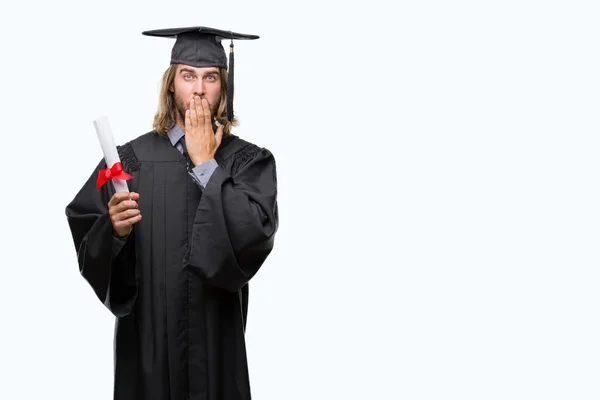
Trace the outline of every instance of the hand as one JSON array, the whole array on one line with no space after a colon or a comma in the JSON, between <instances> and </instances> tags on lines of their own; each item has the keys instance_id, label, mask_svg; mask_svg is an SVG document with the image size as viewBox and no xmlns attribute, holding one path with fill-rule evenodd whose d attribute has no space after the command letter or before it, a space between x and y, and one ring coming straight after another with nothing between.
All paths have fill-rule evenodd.
<instances>
[{"instance_id":1,"label":"hand","mask_svg":"<svg viewBox=\"0 0 600 400\"><path fill-rule=\"evenodd\" d=\"M123 237L128 235L133 225L141 220L141 216L136 199L139 199L139 194L135 192L116 192L108 203L110 217L115 235L119 237Z\"/></svg>"},{"instance_id":2,"label":"hand","mask_svg":"<svg viewBox=\"0 0 600 400\"><path fill-rule=\"evenodd\" d=\"M219 126L215 135L212 127L211 112L208 100L195 96L190 101L190 108L186 110L185 119L185 138L187 150L191 160L196 166L213 158L221 142L223 134L223 126Z\"/></svg>"}]
</instances>

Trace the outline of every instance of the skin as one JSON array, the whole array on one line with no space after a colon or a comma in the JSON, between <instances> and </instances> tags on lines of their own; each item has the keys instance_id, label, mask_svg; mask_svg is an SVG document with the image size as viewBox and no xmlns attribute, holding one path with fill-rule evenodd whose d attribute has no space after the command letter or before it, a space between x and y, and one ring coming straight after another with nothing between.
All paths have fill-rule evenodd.
<instances>
[{"instance_id":1,"label":"skin","mask_svg":"<svg viewBox=\"0 0 600 400\"><path fill-rule=\"evenodd\" d=\"M113 227L114 235L118 237L124 237L128 235L131 229L132 225L140 221L142 217L138 208L137 200L139 199L139 194L135 192L116 192L108 203L110 217Z\"/></svg>"},{"instance_id":2,"label":"skin","mask_svg":"<svg viewBox=\"0 0 600 400\"><path fill-rule=\"evenodd\" d=\"M213 131L212 118L215 114L219 104L221 85L218 67L194 67L186 65L179 65L173 84L169 90L174 93L177 111L175 123L185 132L185 140L188 153L194 165L198 165L213 158L222 140L223 132L223 126L219 126L216 132ZM128 235L134 224L140 221L142 217L138 208L139 194L134 192L117 192L108 203L110 217L115 236L124 237Z\"/></svg>"},{"instance_id":3,"label":"skin","mask_svg":"<svg viewBox=\"0 0 600 400\"><path fill-rule=\"evenodd\" d=\"M212 119L219 104L221 85L218 67L193 67L185 65L179 65L171 90L175 95L175 102L178 110L175 123L184 130L187 150L192 162L197 165L212 159L221 142L223 133L223 126L218 126L216 134L213 130Z\"/></svg>"}]
</instances>

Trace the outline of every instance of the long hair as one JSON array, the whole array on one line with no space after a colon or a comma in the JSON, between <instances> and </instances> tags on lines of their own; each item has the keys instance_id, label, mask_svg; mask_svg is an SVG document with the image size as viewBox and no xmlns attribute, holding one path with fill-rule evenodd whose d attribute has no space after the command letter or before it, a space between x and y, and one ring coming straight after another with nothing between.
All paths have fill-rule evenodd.
<instances>
[{"instance_id":1,"label":"long hair","mask_svg":"<svg viewBox=\"0 0 600 400\"><path fill-rule=\"evenodd\" d=\"M160 135L166 136L171 128L175 125L177 110L175 100L175 93L169 90L174 84L177 68L179 64L172 64L163 74L159 97L159 101L158 110L154 118L153 125L153 129ZM234 117L232 121L227 120L227 98L228 76L226 68L219 68L221 87L219 105L217 109L217 119L219 123L224 126L224 131L223 136L231 135L231 128L238 125L238 120Z\"/></svg>"}]
</instances>

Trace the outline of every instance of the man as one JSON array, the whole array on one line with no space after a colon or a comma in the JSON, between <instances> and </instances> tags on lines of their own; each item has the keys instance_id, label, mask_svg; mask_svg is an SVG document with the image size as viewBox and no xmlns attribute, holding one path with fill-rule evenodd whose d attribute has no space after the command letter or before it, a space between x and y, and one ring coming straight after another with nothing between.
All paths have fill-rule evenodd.
<instances>
[{"instance_id":1,"label":"man","mask_svg":"<svg viewBox=\"0 0 600 400\"><path fill-rule=\"evenodd\" d=\"M257 272L271 251L278 225L275 159L270 152L231 134L230 129L236 122L232 110L233 39L254 39L259 37L200 27L143 32L147 35L177 38L171 55L171 65L163 77L159 110L155 117L153 130L118 148L123 170L133 176L128 182L130 192L115 192L111 181L97 188L95 179L108 168L103 160L65 210L77 252L80 271L98 297L116 317L114 400L214 400L251 399L244 337L248 303L248 282ZM220 42L221 38L232 39L228 71L225 53Z\"/></svg>"}]
</instances>

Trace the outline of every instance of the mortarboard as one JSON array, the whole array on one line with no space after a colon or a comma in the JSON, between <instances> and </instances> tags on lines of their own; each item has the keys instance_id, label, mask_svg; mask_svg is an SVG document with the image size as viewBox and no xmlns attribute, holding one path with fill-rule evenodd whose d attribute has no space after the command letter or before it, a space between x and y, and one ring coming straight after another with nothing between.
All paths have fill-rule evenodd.
<instances>
[{"instance_id":1,"label":"mortarboard","mask_svg":"<svg viewBox=\"0 0 600 400\"><path fill-rule=\"evenodd\" d=\"M172 50L171 57L171 64L179 63L197 67L218 67L228 69L228 93L227 116L230 122L233 118L234 63L234 49L233 40L250 40L260 38L256 35L244 34L205 27L198 26L192 27L165 29L146 31L142 32L142 35L171 38L177 38ZM227 57L224 49L221 43L221 39L230 39L229 69L227 63Z\"/></svg>"}]
</instances>

